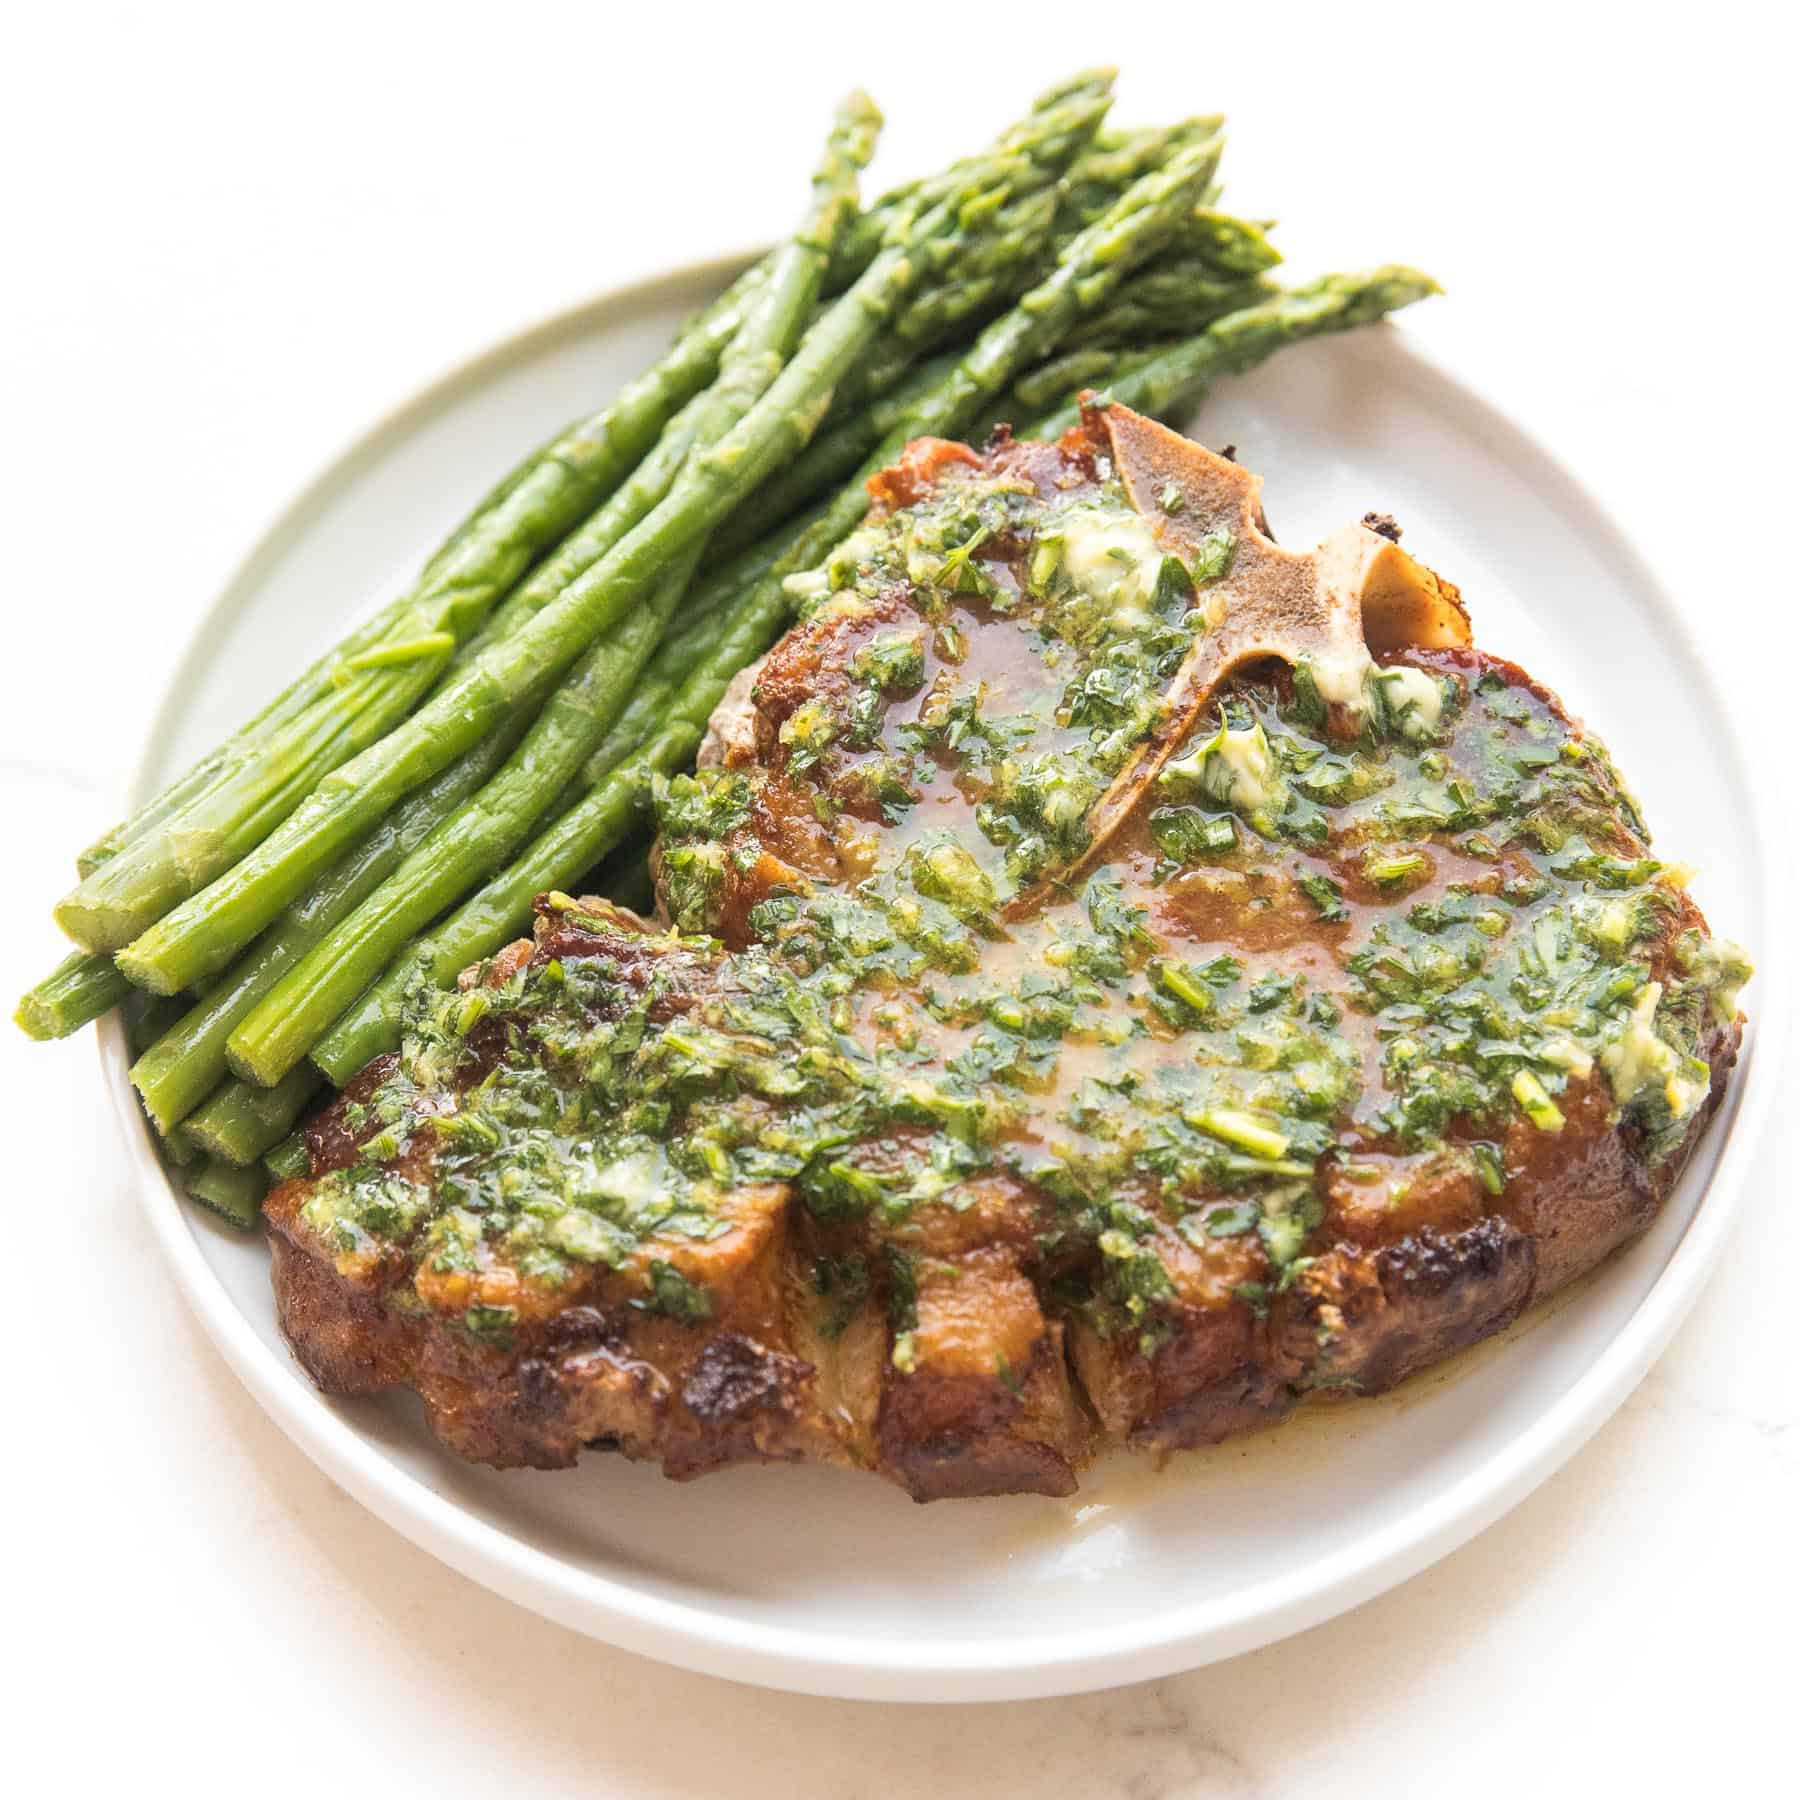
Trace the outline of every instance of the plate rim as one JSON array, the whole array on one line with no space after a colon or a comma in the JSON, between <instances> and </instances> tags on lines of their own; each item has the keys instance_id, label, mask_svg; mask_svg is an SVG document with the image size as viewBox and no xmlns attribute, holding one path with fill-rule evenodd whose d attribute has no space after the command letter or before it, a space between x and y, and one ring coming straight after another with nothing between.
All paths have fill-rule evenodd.
<instances>
[{"instance_id":1,"label":"plate rim","mask_svg":"<svg viewBox=\"0 0 1800 1800\"><path fill-rule=\"evenodd\" d=\"M473 1581L556 1622L616 1646L699 1673L817 1696L923 1702L1009 1700L1089 1691L1162 1676L1248 1652L1348 1611L1427 1568L1483 1531L1567 1462L1628 1397L1689 1313L1743 1209L1750 1165L1768 1124L1784 1056L1787 946L1767 931L1758 986L1772 999L1753 1016L1725 1102L1713 1123L1718 1159L1694 1215L1635 1309L1566 1391L1472 1470L1348 1546L1229 1597L1184 1604L1120 1625L1056 1634L1022 1652L1016 1640L914 1637L884 1643L731 1617L694 1602L667 1599L570 1563L471 1513L395 1463L259 1337L203 1257L192 1211L165 1176L128 1079L129 1051L117 1013L100 1022L99 1058L143 1210L183 1297L228 1365L276 1425L317 1467L390 1527ZM152 761L211 638L333 494L402 438L475 386L560 341L655 302L660 292L728 281L759 252L748 249L673 266L565 306L457 361L417 386L356 433L270 517L196 621L155 710L131 779L129 805L142 803ZM1611 506L1473 378L1390 323L1394 346L1463 407L1485 416L1494 453L1535 463L1559 482L1588 540L1624 571L1697 676L1729 734L1721 746L1750 797L1758 908L1770 922L1785 860L1771 792L1691 623Z\"/></svg>"}]
</instances>

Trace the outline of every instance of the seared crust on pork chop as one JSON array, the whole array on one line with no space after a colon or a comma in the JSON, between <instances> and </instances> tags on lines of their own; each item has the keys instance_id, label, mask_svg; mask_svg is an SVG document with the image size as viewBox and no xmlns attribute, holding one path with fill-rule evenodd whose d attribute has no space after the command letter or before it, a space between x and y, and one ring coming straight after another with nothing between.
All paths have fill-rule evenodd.
<instances>
[{"instance_id":1,"label":"seared crust on pork chop","mask_svg":"<svg viewBox=\"0 0 1800 1800\"><path fill-rule=\"evenodd\" d=\"M1273 545L1254 477L1112 407L1058 445L920 443L874 484L871 524L800 590L805 617L721 705L700 771L660 793L656 926L600 902L541 897L535 934L413 1008L402 1052L373 1065L310 1126L312 1174L269 1195L282 1326L311 1376L337 1394L411 1386L443 1442L484 1463L556 1467L601 1444L685 1478L741 1461L814 1460L877 1471L920 1500L1011 1492L1066 1494L1098 1449L1191 1447L1279 1417L1317 1389L1374 1393L1497 1331L1646 1227L1690 1156L1735 1060L1742 964L1658 863L1604 749L1517 667L1473 649L1457 592L1362 527L1305 556Z\"/></svg>"}]
</instances>

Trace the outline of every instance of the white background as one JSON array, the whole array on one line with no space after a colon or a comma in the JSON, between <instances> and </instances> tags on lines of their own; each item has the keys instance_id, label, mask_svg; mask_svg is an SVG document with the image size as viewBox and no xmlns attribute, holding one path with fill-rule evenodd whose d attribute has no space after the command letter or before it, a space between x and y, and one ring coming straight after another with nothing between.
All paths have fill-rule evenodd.
<instances>
[{"instance_id":1,"label":"white background","mask_svg":"<svg viewBox=\"0 0 1800 1800\"><path fill-rule=\"evenodd\" d=\"M1769 753L1794 764L1794 367L1792 50L1752 7L1255 6L786 8L396 5L304 5L43 5L0 25L0 506L7 674L0 746L7 866L2 988L19 992L61 952L46 914L77 848L114 816L159 688L199 612L268 515L355 430L463 354L600 288L781 230L834 95L860 80L891 114L880 174L905 175L983 140L1049 78L1092 60L1123 64L1122 120L1229 111L1228 202L1279 218L1296 268L1412 259L1452 291L1408 322L1425 346L1471 372L1598 485L1706 627L1743 640L1742 701L1767 704ZM1800 1231L1786 1146L1765 1156L1760 1190L1706 1297L1640 1392L1561 1475L1473 1545L1381 1601L1281 1646L1192 1676L1083 1700L965 1710L882 1708L769 1695L659 1668L553 1628L447 1572L347 1501L266 1423L187 1318L134 1207L88 1038L36 1049L4 1038L14 1259L0 1315L8 1380L2 1715L11 1791L82 1792L174 1778L187 1791L696 1795L1384 1795L1779 1790L1791 1777L1800 1389L1792 1290Z\"/></svg>"}]
</instances>

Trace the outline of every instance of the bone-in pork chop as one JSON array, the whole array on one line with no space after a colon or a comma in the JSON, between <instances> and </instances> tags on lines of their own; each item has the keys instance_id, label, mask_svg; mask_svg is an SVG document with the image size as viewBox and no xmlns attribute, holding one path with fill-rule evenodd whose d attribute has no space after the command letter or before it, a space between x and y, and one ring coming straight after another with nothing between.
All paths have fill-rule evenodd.
<instances>
[{"instance_id":1,"label":"bone-in pork chop","mask_svg":"<svg viewBox=\"0 0 1800 1800\"><path fill-rule=\"evenodd\" d=\"M1711 937L1677 874L1650 858L1644 826L1604 749L1521 669L1473 648L1460 597L1379 531L1357 525L1304 555L1270 540L1254 476L1115 406L1054 445L919 443L876 484L866 528L793 588L803 618L721 709L700 769L659 793L658 921L554 894L539 900L537 934L412 1007L402 1051L373 1065L312 1127L313 1174L270 1195L281 1319L305 1367L333 1393L410 1385L445 1443L484 1462L556 1466L601 1443L685 1477L741 1460L810 1459L875 1470L919 1497L1065 1492L1101 1447L1189 1447L1280 1416L1315 1389L1374 1392L1495 1331L1647 1226L1717 1102L1736 1052L1742 954Z\"/></svg>"}]
</instances>

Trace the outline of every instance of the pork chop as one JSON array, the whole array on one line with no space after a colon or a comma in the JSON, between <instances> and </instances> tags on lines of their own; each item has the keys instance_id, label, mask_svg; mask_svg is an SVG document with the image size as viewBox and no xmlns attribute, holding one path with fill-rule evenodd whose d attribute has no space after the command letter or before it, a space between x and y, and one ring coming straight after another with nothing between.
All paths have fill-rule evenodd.
<instances>
[{"instance_id":1,"label":"pork chop","mask_svg":"<svg viewBox=\"0 0 1800 1800\"><path fill-rule=\"evenodd\" d=\"M536 935L411 1006L403 1049L369 1068L311 1128L312 1173L269 1196L281 1321L307 1371L332 1393L412 1386L445 1443L490 1464L559 1466L602 1444L684 1477L743 1460L816 1460L877 1471L920 1499L1013 1492L1065 1494L1098 1449L1192 1447L1277 1417L1322 1388L1370 1394L1499 1329L1649 1224L1718 1102L1738 1047L1742 953L1710 936L1677 871L1663 867L1604 748L1518 667L1473 648L1457 592L1363 526L1301 555L1268 537L1256 478L1120 408L1093 409L1060 444L918 445L874 484L866 528L793 588L803 618L723 706L700 769L659 792L658 921L554 894L539 898Z\"/></svg>"}]
</instances>

